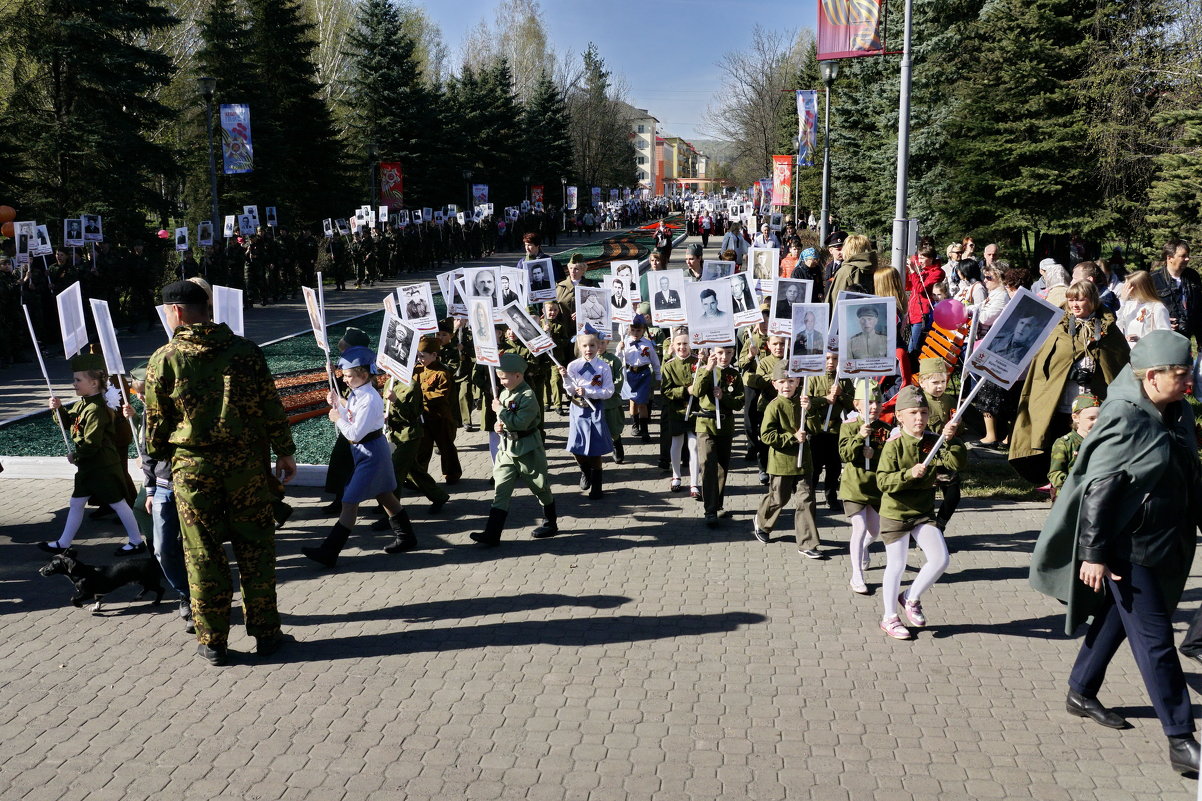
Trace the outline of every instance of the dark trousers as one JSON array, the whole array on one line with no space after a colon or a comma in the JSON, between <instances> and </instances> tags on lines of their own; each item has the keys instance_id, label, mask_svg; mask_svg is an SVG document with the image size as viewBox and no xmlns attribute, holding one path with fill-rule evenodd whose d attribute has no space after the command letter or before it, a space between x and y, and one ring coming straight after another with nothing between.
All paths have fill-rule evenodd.
<instances>
[{"instance_id":1,"label":"dark trousers","mask_svg":"<svg viewBox=\"0 0 1202 801\"><path fill-rule=\"evenodd\" d=\"M1181 652L1190 656L1194 656L1202 653L1202 607L1201 605L1195 614L1185 637L1181 644L1180 649Z\"/></svg>"},{"instance_id":2,"label":"dark trousers","mask_svg":"<svg viewBox=\"0 0 1202 801\"><path fill-rule=\"evenodd\" d=\"M817 495L819 475L824 471L823 484L824 493L827 499L835 498L838 491L842 465L838 452L838 435L828 432L820 432L811 435L808 441L812 448L813 472L811 478L811 486L814 494Z\"/></svg>"},{"instance_id":3,"label":"dark trousers","mask_svg":"<svg viewBox=\"0 0 1202 801\"><path fill-rule=\"evenodd\" d=\"M456 429L449 421L427 420L423 435L418 446L416 463L421 469L428 470L434 448L437 444L440 455L441 466L444 477L455 482L462 476L462 469L454 442Z\"/></svg>"},{"instance_id":4,"label":"dark trousers","mask_svg":"<svg viewBox=\"0 0 1202 801\"><path fill-rule=\"evenodd\" d=\"M942 502L936 515L937 520L946 525L958 507L961 497L960 477L958 473L951 473L951 478L947 480L942 480L942 472L937 477L936 485L942 493Z\"/></svg>"},{"instance_id":5,"label":"dark trousers","mask_svg":"<svg viewBox=\"0 0 1202 801\"><path fill-rule=\"evenodd\" d=\"M714 434L697 432L698 456L701 469L703 502L705 515L716 515L723 505L727 473L729 466L733 435Z\"/></svg>"},{"instance_id":6,"label":"dark trousers","mask_svg":"<svg viewBox=\"0 0 1202 801\"><path fill-rule=\"evenodd\" d=\"M1106 580L1108 597L1105 608L1094 617L1070 675L1069 686L1087 698L1095 698L1102 685L1109 663L1125 639L1130 640L1133 655L1165 734L1169 736L1186 734L1195 730L1183 671L1174 647L1171 620L1173 609L1166 604L1159 586L1155 569L1138 565L1117 563L1109 567L1123 578L1119 581Z\"/></svg>"}]
</instances>

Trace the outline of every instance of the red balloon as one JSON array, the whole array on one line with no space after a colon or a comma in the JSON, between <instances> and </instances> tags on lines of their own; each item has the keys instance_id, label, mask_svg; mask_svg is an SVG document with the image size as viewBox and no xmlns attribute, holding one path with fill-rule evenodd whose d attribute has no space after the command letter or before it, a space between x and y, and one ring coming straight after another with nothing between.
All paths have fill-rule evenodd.
<instances>
[{"instance_id":1,"label":"red balloon","mask_svg":"<svg viewBox=\"0 0 1202 801\"><path fill-rule=\"evenodd\" d=\"M166 229L161 229L157 232L157 236L161 239L168 239L171 235Z\"/></svg>"},{"instance_id":2,"label":"red balloon","mask_svg":"<svg viewBox=\"0 0 1202 801\"><path fill-rule=\"evenodd\" d=\"M6 205L0 205L0 223L7 223L15 220L16 216L16 211L13 207ZM10 236L12 234L6 234Z\"/></svg>"},{"instance_id":3,"label":"red balloon","mask_svg":"<svg viewBox=\"0 0 1202 801\"><path fill-rule=\"evenodd\" d=\"M954 331L963 323L967 316L966 308L960 301L948 298L935 305L933 312L933 316L935 324L947 331Z\"/></svg>"},{"instance_id":4,"label":"red balloon","mask_svg":"<svg viewBox=\"0 0 1202 801\"><path fill-rule=\"evenodd\" d=\"M0 234L6 237L12 238L14 235L14 229L13 222L7 221L0 226Z\"/></svg>"}]
</instances>

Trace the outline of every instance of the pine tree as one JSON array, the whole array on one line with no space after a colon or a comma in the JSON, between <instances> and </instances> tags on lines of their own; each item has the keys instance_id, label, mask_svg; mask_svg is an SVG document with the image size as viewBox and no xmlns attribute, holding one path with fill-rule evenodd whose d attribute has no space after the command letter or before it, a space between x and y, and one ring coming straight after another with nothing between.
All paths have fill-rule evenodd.
<instances>
[{"instance_id":1,"label":"pine tree","mask_svg":"<svg viewBox=\"0 0 1202 801\"><path fill-rule=\"evenodd\" d=\"M522 121L524 172L532 177L532 183L550 186L570 177L572 153L569 132L569 112L563 95L548 74L544 73L534 86L529 101L523 110Z\"/></svg>"},{"instance_id":2,"label":"pine tree","mask_svg":"<svg viewBox=\"0 0 1202 801\"><path fill-rule=\"evenodd\" d=\"M1195 108L1164 112L1155 120L1174 142L1171 150L1154 158L1156 174L1149 192L1149 204L1147 215L1154 243L1160 243L1170 238L1180 238L1196 243L1202 240L1202 112Z\"/></svg>"}]
</instances>

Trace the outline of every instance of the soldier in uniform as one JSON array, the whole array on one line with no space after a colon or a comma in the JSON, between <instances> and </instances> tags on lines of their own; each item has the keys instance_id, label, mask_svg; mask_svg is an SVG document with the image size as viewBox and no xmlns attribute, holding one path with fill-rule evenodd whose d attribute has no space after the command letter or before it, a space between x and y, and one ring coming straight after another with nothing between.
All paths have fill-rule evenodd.
<instances>
[{"instance_id":1,"label":"soldier in uniform","mask_svg":"<svg viewBox=\"0 0 1202 801\"><path fill-rule=\"evenodd\" d=\"M857 316L861 331L850 338L848 345L850 359L884 358L888 356L888 341L886 335L878 332L879 311L877 307L872 305L860 306L857 312Z\"/></svg>"},{"instance_id":2,"label":"soldier in uniform","mask_svg":"<svg viewBox=\"0 0 1202 801\"><path fill-rule=\"evenodd\" d=\"M495 430L501 437L492 471L495 487L494 498L484 532L471 533L470 537L484 548L498 545L506 521L512 491L519 478L525 483L543 506L545 522L531 531L532 538L546 538L559 533L554 498L548 483L548 466L543 441L538 432L542 422L541 411L533 390L524 380L527 362L515 353L501 354L497 377L502 389L498 397L492 400L492 409L496 414Z\"/></svg>"},{"instance_id":3,"label":"soldier in uniform","mask_svg":"<svg viewBox=\"0 0 1202 801\"><path fill-rule=\"evenodd\" d=\"M277 455L276 472L286 484L295 474L294 445L285 413L261 350L253 343L232 333L227 325L212 323L205 291L194 283L180 281L165 286L162 296L173 339L150 357L146 382L146 450L152 458L171 461L200 657L215 665L226 664L232 582L223 542L231 541L238 564L247 630L256 640L258 655L272 654L282 642L276 599L274 529L271 492L262 466L260 444L267 440Z\"/></svg>"}]
</instances>

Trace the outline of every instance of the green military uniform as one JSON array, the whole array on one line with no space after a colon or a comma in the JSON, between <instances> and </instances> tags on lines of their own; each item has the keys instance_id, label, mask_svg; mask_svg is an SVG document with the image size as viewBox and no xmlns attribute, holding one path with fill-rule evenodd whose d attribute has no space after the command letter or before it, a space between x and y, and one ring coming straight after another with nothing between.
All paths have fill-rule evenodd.
<instances>
[{"instance_id":1,"label":"green military uniform","mask_svg":"<svg viewBox=\"0 0 1202 801\"><path fill-rule=\"evenodd\" d=\"M882 494L880 510L882 540L887 544L898 540L920 523L934 522L936 466L956 471L964 469L967 463L967 450L958 438L948 439L931 463L931 467L922 478L914 478L910 473L911 468L923 462L939 437L926 430L920 439L903 433L884 444L876 474L877 482Z\"/></svg>"},{"instance_id":2,"label":"green military uniform","mask_svg":"<svg viewBox=\"0 0 1202 801\"><path fill-rule=\"evenodd\" d=\"M1048 477L1050 485L1058 491L1062 488L1075 462L1084 439L1081 435L1074 430L1056 439L1053 443L1051 451L1051 459Z\"/></svg>"},{"instance_id":3,"label":"green military uniform","mask_svg":"<svg viewBox=\"0 0 1202 801\"><path fill-rule=\"evenodd\" d=\"M613 441L617 445L624 429L624 411L625 401L620 397L625 378L625 367L622 361L612 352L606 350L599 355L610 365L613 376L614 393L604 401L604 416Z\"/></svg>"},{"instance_id":4,"label":"green military uniform","mask_svg":"<svg viewBox=\"0 0 1202 801\"><path fill-rule=\"evenodd\" d=\"M939 467L936 471L936 482L943 496L937 516L937 522L940 528L944 529L957 508L961 497L959 473ZM954 414L955 399L946 391L937 398L922 388L922 393L926 401L929 412L927 428L938 436ZM947 375L947 364L942 358L930 357L920 360L920 384L923 375L936 374Z\"/></svg>"},{"instance_id":5,"label":"green military uniform","mask_svg":"<svg viewBox=\"0 0 1202 801\"><path fill-rule=\"evenodd\" d=\"M695 406L698 410L697 427L698 458L701 463L703 503L706 521L714 521L722 507L734 428L735 412L743 407L745 389L739 371L732 366L717 371L707 367L698 368L691 390L695 398ZM714 392L716 384L722 388L722 397L715 404Z\"/></svg>"},{"instance_id":6,"label":"green military uniform","mask_svg":"<svg viewBox=\"0 0 1202 801\"><path fill-rule=\"evenodd\" d=\"M273 497L262 464L259 444L266 439L279 456L291 456L295 450L287 419L264 356L255 344L232 333L227 325L207 322L178 326L172 341L152 354L147 371L147 451L152 458L171 460L194 618L199 642L215 648L224 648L228 639L232 583L223 543L231 540L238 563L248 633L257 638L273 638L279 635L280 623L276 602Z\"/></svg>"},{"instance_id":7,"label":"green military uniform","mask_svg":"<svg viewBox=\"0 0 1202 801\"><path fill-rule=\"evenodd\" d=\"M133 502L135 495L125 469L125 456L118 450L118 423L115 413L107 407L103 392L81 398L69 408L59 408L58 413L68 432L74 446L76 472L72 497L86 497L98 504L111 504L122 500Z\"/></svg>"},{"instance_id":8,"label":"green military uniform","mask_svg":"<svg viewBox=\"0 0 1202 801\"><path fill-rule=\"evenodd\" d=\"M524 383L511 390L501 390L499 398L502 407L497 417L504 428L493 467L495 486L492 507L508 511L513 488L520 478L543 505L548 507L554 500L548 481L549 470L544 446L538 430L542 422L541 410L530 384Z\"/></svg>"},{"instance_id":9,"label":"green military uniform","mask_svg":"<svg viewBox=\"0 0 1202 801\"><path fill-rule=\"evenodd\" d=\"M869 424L869 433L867 437L861 435L860 430L865 423L858 417L842 424L839 429L838 454L843 464L838 497L846 503L869 507L880 511L881 492L877 484L876 473L884 444L890 434L891 426L878 420ZM869 444L873 451L866 462L863 451L865 444ZM855 510L848 509L849 514Z\"/></svg>"},{"instance_id":10,"label":"green military uniform","mask_svg":"<svg viewBox=\"0 0 1202 801\"><path fill-rule=\"evenodd\" d=\"M562 315L554 320L543 319L542 327L551 337L555 345L552 351L558 364L565 366L574 359L572 338L575 332L570 320L564 323L565 319ZM556 372L551 377L547 385L549 394L544 405L547 408L561 409L568 402L564 394L563 385Z\"/></svg>"},{"instance_id":11,"label":"green military uniform","mask_svg":"<svg viewBox=\"0 0 1202 801\"><path fill-rule=\"evenodd\" d=\"M663 364L661 371L661 390L665 399L663 420L668 436L673 437L693 431L693 421L686 418L685 412L688 407L688 399L692 396L685 391L693 384L698 357L691 355L686 359L673 359Z\"/></svg>"},{"instance_id":12,"label":"green military uniform","mask_svg":"<svg viewBox=\"0 0 1202 801\"><path fill-rule=\"evenodd\" d=\"M434 505L440 507L449 500L449 494L438 485L418 459L418 451L423 432L423 398L420 383L414 379L408 386L390 378L386 394L390 399L387 417L388 438L393 447L392 459L398 490L408 481Z\"/></svg>"},{"instance_id":13,"label":"green military uniform","mask_svg":"<svg viewBox=\"0 0 1202 801\"><path fill-rule=\"evenodd\" d=\"M758 439L768 447L767 471L770 478L767 492L760 503L756 519L756 528L768 533L773 531L780 515L790 499L794 500L794 530L798 551L810 551L817 548L819 540L815 519L815 507L808 479L812 468L810 447L801 448L795 433L805 426L805 418L798 396L792 397L777 397L770 402L764 412ZM781 364L779 375L787 377L786 365ZM799 449L802 457L800 466L798 462Z\"/></svg>"}]
</instances>

